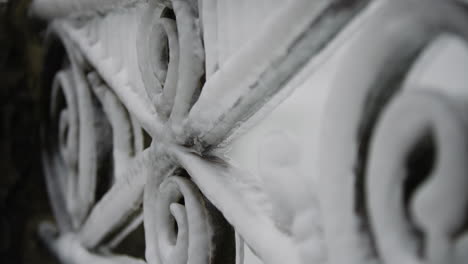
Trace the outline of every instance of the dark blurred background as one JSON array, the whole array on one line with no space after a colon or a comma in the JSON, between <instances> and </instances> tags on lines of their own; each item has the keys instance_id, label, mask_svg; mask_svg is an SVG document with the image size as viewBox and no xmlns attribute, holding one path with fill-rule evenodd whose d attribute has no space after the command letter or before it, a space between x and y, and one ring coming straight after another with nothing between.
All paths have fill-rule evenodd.
<instances>
[{"instance_id":1,"label":"dark blurred background","mask_svg":"<svg viewBox=\"0 0 468 264\"><path fill-rule=\"evenodd\" d=\"M0 112L1 118L0 141L0 264L16 263L56 263L55 259L51 256L37 237L37 231L38 221L51 218L40 162L40 142L39 138L40 116L39 108L41 104L39 81L42 63L41 34L45 24L28 17L28 7L30 0L0 0Z\"/></svg>"}]
</instances>

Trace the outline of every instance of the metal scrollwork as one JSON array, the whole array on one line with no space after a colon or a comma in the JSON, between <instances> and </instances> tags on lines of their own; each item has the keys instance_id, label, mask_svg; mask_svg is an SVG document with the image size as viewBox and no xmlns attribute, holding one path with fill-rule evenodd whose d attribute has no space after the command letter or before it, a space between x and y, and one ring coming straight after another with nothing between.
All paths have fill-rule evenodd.
<instances>
[{"instance_id":1,"label":"metal scrollwork","mask_svg":"<svg viewBox=\"0 0 468 264\"><path fill-rule=\"evenodd\" d=\"M233 244L229 245L229 241L233 242L233 230L228 227L219 212L203 197L194 184L187 179L179 176L170 176L155 191L150 185L146 192L147 198L145 202L145 228L148 232L146 237L147 253L147 259L160 260L153 263L221 263L234 263L235 252ZM231 235L231 240L225 239Z\"/></svg>"},{"instance_id":2,"label":"metal scrollwork","mask_svg":"<svg viewBox=\"0 0 468 264\"><path fill-rule=\"evenodd\" d=\"M466 168L467 147L465 134L467 125L463 112L466 107L445 96L433 91L405 91L392 101L381 118L375 133L368 170L369 174L368 186L370 215L378 246L384 260L389 263L400 262L427 263L463 263L462 259L457 259L466 248L457 248L456 245L461 238L465 227L465 215L467 200L463 191L468 181L464 172ZM423 181L412 193L407 194L411 181L416 182ZM390 129L396 122L402 124L401 129ZM426 162L416 169L413 164L418 162Z\"/></svg>"},{"instance_id":3,"label":"metal scrollwork","mask_svg":"<svg viewBox=\"0 0 468 264\"><path fill-rule=\"evenodd\" d=\"M169 0L81 1L35 0L32 9L38 16L49 19L43 80L44 93L50 104L44 109L43 160L47 185L57 227L44 223L40 229L42 237L64 263L148 263L181 264L224 263L249 264L254 258L265 263L445 263L464 263L467 259L467 198L465 193L468 151L466 135L468 96L465 89L449 90L441 83L432 86L415 82L420 61L435 43L448 36L465 44L468 39L468 16L464 1L416 0L255 1ZM140 226L144 227L145 256L121 255L116 248ZM271 116L287 119L292 114L310 118L304 109L317 112L320 120L309 126L287 127L288 122L264 123ZM243 159L229 153L243 136L250 136L255 154ZM287 100L299 95L311 99L323 85L323 106L295 105ZM316 141L305 139L311 131L319 131ZM267 1L273 11L263 17ZM247 28L258 22L253 33ZM260 134L255 127L266 127ZM324 73L324 67L336 74ZM230 41L240 44L237 50Z\"/></svg>"},{"instance_id":4,"label":"metal scrollwork","mask_svg":"<svg viewBox=\"0 0 468 264\"><path fill-rule=\"evenodd\" d=\"M349 42L349 47L332 88L327 110L329 114L322 130L325 140L321 143L322 157L322 170L321 185L326 186L320 196L326 212L324 220L325 233L329 241L330 256L337 262L349 261L355 263L378 261L385 263L455 263L456 253L450 248L454 246L453 236L463 225L464 197L457 194L457 184L463 186L467 179L458 173L463 170L461 160L466 159L462 133L465 122L461 113L464 103L455 103L442 90L438 92L413 91L408 83L417 60L434 40L448 32L467 39L466 13L455 4L431 0L431 8L424 8L420 1L375 2L374 17L374 24L365 24ZM450 17L441 15L440 10L451 13ZM379 37L370 37L379 28ZM424 182L421 177L431 178ZM460 148L454 147L457 141ZM354 54L360 54L359 60ZM454 193L447 192L450 188Z\"/></svg>"}]
</instances>

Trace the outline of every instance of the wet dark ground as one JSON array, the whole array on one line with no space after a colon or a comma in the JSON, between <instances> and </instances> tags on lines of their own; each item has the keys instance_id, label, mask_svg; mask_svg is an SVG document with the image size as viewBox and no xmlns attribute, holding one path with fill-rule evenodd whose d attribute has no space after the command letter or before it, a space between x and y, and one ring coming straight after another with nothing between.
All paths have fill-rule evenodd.
<instances>
[{"instance_id":1,"label":"wet dark ground","mask_svg":"<svg viewBox=\"0 0 468 264\"><path fill-rule=\"evenodd\" d=\"M40 149L39 130L40 122L39 107L41 103L39 84L39 80L41 60L41 42L40 38L41 24L27 19L27 10L28 0L13 0L8 3L0 3L0 114L1 118L0 129L0 263L4 264L15 263L57 263L37 237L37 226L41 220L50 219L50 211L40 163Z\"/></svg>"}]
</instances>

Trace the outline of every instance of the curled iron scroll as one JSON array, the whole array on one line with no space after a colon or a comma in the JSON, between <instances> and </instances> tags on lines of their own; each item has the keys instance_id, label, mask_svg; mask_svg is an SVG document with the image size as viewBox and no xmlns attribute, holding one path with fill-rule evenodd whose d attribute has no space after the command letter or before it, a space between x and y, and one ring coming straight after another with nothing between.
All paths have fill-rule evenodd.
<instances>
[{"instance_id":1,"label":"curled iron scroll","mask_svg":"<svg viewBox=\"0 0 468 264\"><path fill-rule=\"evenodd\" d=\"M162 6L158 4L151 4L145 12L140 23L138 43L138 53L139 67L143 77L146 91L162 118L166 120L170 119L172 127L180 130L181 125L198 95L204 80L204 51L198 13L198 6L187 0L173 0L166 3Z\"/></svg>"},{"instance_id":2,"label":"curled iron scroll","mask_svg":"<svg viewBox=\"0 0 468 264\"><path fill-rule=\"evenodd\" d=\"M425 183L417 182L410 190L403 188L410 175L402 167L415 145L418 150L430 151L428 144L419 142L430 139L433 131L436 148L454 154L459 152L458 161L468 159L463 145L466 140L460 131L464 131L465 121L460 117L460 109L465 109L464 103L454 103L447 94L407 93L405 82L416 60L434 39L446 32L457 35L466 41L468 37L466 12L453 2L430 1L426 3L419 1L384 1L373 3L372 19L364 23L350 40L330 94L322 131L321 154L320 196L323 209L326 241L332 261L339 263L362 263L378 261L385 263L456 263L457 253L448 249L455 248L456 240L447 240L447 234L462 229L466 208L463 195L457 195L457 184L463 185L468 181L457 172L464 170L462 162L448 170L441 160L433 161L429 159L424 162L435 165L432 178ZM458 135L459 148L450 145L451 140L441 140L439 133L449 135L448 130ZM422 131L431 133L418 133L425 119L428 128ZM443 209L436 206L435 202L451 206ZM438 213L438 217L431 218L429 212ZM406 134L398 131L408 129ZM371 32L380 32L378 37ZM408 109L405 115L402 108ZM443 147L438 144L449 144Z\"/></svg>"},{"instance_id":3,"label":"curled iron scroll","mask_svg":"<svg viewBox=\"0 0 468 264\"><path fill-rule=\"evenodd\" d=\"M150 181L146 187L144 207L146 238L146 256L150 263L177 263L184 264L221 263L234 263L235 257L234 233L231 226L226 222L218 210L207 200L203 196L195 185L188 179L178 176L171 176L165 180L157 187L155 183Z\"/></svg>"}]
</instances>

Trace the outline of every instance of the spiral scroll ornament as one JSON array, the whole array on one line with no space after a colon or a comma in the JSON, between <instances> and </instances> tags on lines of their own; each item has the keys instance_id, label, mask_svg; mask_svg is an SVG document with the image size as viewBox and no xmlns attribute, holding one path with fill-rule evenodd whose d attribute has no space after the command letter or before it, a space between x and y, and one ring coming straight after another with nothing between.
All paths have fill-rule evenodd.
<instances>
[{"instance_id":1,"label":"spiral scroll ornament","mask_svg":"<svg viewBox=\"0 0 468 264\"><path fill-rule=\"evenodd\" d=\"M462 172L467 159L464 133L466 121L463 112L466 108L462 98L456 99L441 88L428 91L413 91L416 84L409 84L418 60L433 42L445 34L452 34L466 41L468 35L466 13L455 4L436 1L431 1L431 8L424 8L419 1L376 3L374 11L375 21L363 26L350 41L331 92L327 110L329 114L322 129L325 140L322 145L322 170L321 184L328 187L321 194L325 215L324 225L331 256L337 262L346 261L340 256L347 256L351 263L378 261L386 263L455 263L458 253L454 250L458 234L464 227L466 205L464 195L460 194L460 186L466 186L467 179ZM380 27L381 36L371 39L371 32L377 31L377 24L386 26ZM440 15L439 10L452 13L450 17ZM359 59L354 54L362 55Z\"/></svg>"},{"instance_id":2,"label":"spiral scroll ornament","mask_svg":"<svg viewBox=\"0 0 468 264\"><path fill-rule=\"evenodd\" d=\"M109 132L108 126L100 114L100 110L90 91L83 73L78 69L74 59L63 62L67 65L63 70L58 71L52 78L51 98L49 112L49 122L45 127L43 138L48 143L44 156L44 165L50 178L50 185L49 191L60 197L56 202L63 201L63 206L56 206L56 214L58 218L71 218L68 220L63 219L61 226L66 229L76 229L83 221L91 206L94 201L96 184L94 180L100 168L100 161L104 161L106 154L109 150L109 142L106 142L106 136Z\"/></svg>"},{"instance_id":3,"label":"spiral scroll ornament","mask_svg":"<svg viewBox=\"0 0 468 264\"><path fill-rule=\"evenodd\" d=\"M234 263L235 254L234 249L233 231L213 205L203 197L195 185L188 179L178 176L172 176L167 179L152 193L152 187L148 186L145 199L145 227L146 231L147 259L152 259L154 263L190 263L194 264L209 263Z\"/></svg>"},{"instance_id":4,"label":"spiral scroll ornament","mask_svg":"<svg viewBox=\"0 0 468 264\"><path fill-rule=\"evenodd\" d=\"M138 50L139 66L145 85L146 92L155 106L158 113L163 120L170 120L171 127L179 133L183 122L186 118L190 109L196 100L204 81L205 67L204 52L198 7L194 2L183 0L168 1L163 7L153 4L144 12L140 25L137 44L140 48Z\"/></svg>"},{"instance_id":5,"label":"spiral scroll ornament","mask_svg":"<svg viewBox=\"0 0 468 264\"><path fill-rule=\"evenodd\" d=\"M467 122L466 117L466 102L461 104L455 100L437 92L407 91L397 96L390 104L379 121L373 140L368 168L369 178L367 188L369 195L369 206L373 228L377 239L377 244L384 260L389 263L462 263L462 259L457 260L457 256L461 256L466 248L457 248L457 244L463 238L468 200L465 194L468 178L465 174L467 167L468 147L466 135ZM399 129L390 128L399 122Z\"/></svg>"},{"instance_id":6,"label":"spiral scroll ornament","mask_svg":"<svg viewBox=\"0 0 468 264\"><path fill-rule=\"evenodd\" d=\"M42 137L44 146L43 163L45 171L47 187L60 234L80 232L94 214L94 208L96 203L105 196L112 186L118 186L136 155L142 151L144 146L142 130L116 96L102 80L100 76L93 70L88 62L59 28L52 28L48 38L49 46L46 58L50 63L44 74L45 87L52 87L46 93L45 98L50 97L50 105L44 110L45 120ZM101 240L89 239L85 232L82 238L82 242L88 247L93 247ZM122 221L117 220L116 226L120 225ZM50 238L50 233L44 235ZM137 219L137 215L131 215Z\"/></svg>"}]
</instances>

